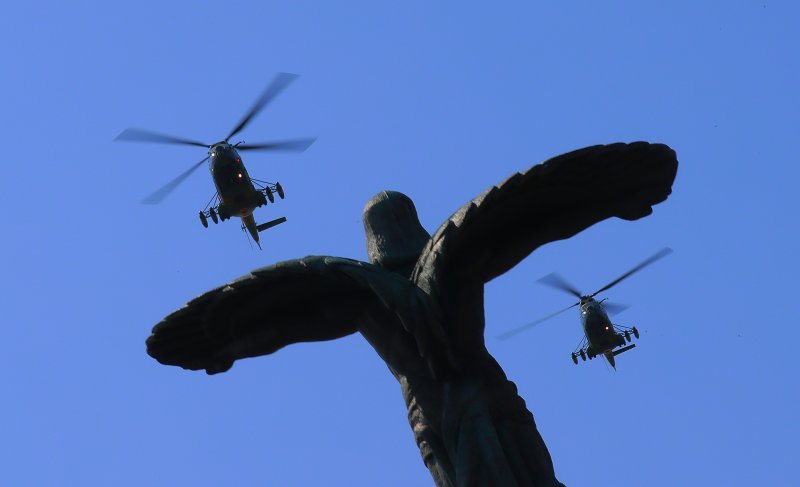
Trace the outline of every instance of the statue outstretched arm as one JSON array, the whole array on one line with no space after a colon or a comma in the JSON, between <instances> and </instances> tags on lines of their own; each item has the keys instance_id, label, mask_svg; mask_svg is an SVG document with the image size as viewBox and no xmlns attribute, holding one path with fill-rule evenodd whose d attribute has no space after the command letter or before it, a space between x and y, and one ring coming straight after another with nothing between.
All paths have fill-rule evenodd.
<instances>
[{"instance_id":1,"label":"statue outstretched arm","mask_svg":"<svg viewBox=\"0 0 800 487\"><path fill-rule=\"evenodd\" d=\"M342 258L310 256L258 269L225 285L200 295L158 323L147 340L147 352L163 364L180 366L186 369L205 370L210 374L227 371L237 359L270 354L289 344L337 339L360 330L369 333L371 327L390 327L401 328L415 338L407 343L416 344L421 350L411 350L419 357L431 342L442 340L443 334L432 336L438 328L419 322L427 319L424 313L417 313L425 301L425 295L407 279L367 263ZM372 343L380 351L391 351L392 343ZM372 337L393 336L381 330Z\"/></svg>"}]
</instances>

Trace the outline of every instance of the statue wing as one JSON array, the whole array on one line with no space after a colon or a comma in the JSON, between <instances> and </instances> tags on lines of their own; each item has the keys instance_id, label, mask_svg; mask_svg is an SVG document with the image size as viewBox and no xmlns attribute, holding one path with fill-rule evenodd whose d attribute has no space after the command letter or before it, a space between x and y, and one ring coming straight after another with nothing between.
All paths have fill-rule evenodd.
<instances>
[{"instance_id":1,"label":"statue wing","mask_svg":"<svg viewBox=\"0 0 800 487\"><path fill-rule=\"evenodd\" d=\"M355 333L364 321L396 323L412 334L421 356L430 340L431 326L420 322L430 318L418 310L425 309L425 294L408 279L370 264L343 258L311 256L258 269L225 285L200 295L158 323L147 340L147 352L161 363L196 370L204 369L210 374L227 371L237 359L270 354L291 343L331 340Z\"/></svg>"},{"instance_id":2,"label":"statue wing","mask_svg":"<svg viewBox=\"0 0 800 487\"><path fill-rule=\"evenodd\" d=\"M677 169L676 153L666 145L636 142L593 146L558 156L513 176L487 190L453 214L430 239L417 262L412 279L433 298L441 297L449 288L482 284L506 272L541 245L570 237L596 223L611 217L633 220L649 215L652 211L652 206L665 200L670 193Z\"/></svg>"}]
</instances>

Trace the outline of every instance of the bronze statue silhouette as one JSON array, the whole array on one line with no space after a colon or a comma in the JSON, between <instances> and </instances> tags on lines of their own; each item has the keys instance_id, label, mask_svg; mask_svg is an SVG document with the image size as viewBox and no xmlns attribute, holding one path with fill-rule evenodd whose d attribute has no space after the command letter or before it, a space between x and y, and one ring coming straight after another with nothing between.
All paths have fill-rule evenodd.
<instances>
[{"instance_id":1,"label":"bronze statue silhouette","mask_svg":"<svg viewBox=\"0 0 800 487\"><path fill-rule=\"evenodd\" d=\"M432 237L422 227L411 199L399 192L381 191L366 204L363 217L370 263L337 257L311 256L262 268L197 297L156 325L147 341L147 352L161 363L214 374L227 371L237 359L270 354L291 343L337 339L358 331L368 340L399 382L416 442L437 486L559 486L549 453L523 400L484 345L483 285L506 272L542 244L568 238L611 216L633 221L650 214L654 205L667 199L677 170L676 154L666 145L637 142L588 147L549 160L488 189L448 218Z\"/></svg>"}]
</instances>

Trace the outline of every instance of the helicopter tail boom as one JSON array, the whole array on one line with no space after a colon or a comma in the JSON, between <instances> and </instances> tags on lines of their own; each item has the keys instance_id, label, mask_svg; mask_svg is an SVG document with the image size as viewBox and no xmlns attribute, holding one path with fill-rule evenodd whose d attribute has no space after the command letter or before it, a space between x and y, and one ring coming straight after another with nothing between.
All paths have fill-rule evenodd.
<instances>
[{"instance_id":1,"label":"helicopter tail boom","mask_svg":"<svg viewBox=\"0 0 800 487\"><path fill-rule=\"evenodd\" d=\"M250 214L241 218L243 226L247 230L254 241L255 241L259 248L261 248L259 240L258 230L254 215Z\"/></svg>"},{"instance_id":2,"label":"helicopter tail boom","mask_svg":"<svg viewBox=\"0 0 800 487\"><path fill-rule=\"evenodd\" d=\"M261 247L259 237L259 232L266 230L287 221L286 217L281 217L262 224L256 224L254 216L252 214L241 217L242 221L242 229L247 231L260 249Z\"/></svg>"},{"instance_id":3,"label":"helicopter tail boom","mask_svg":"<svg viewBox=\"0 0 800 487\"><path fill-rule=\"evenodd\" d=\"M616 370L615 361L614 356L616 355L614 353L609 351L610 352L606 352L603 354L611 366Z\"/></svg>"}]
</instances>

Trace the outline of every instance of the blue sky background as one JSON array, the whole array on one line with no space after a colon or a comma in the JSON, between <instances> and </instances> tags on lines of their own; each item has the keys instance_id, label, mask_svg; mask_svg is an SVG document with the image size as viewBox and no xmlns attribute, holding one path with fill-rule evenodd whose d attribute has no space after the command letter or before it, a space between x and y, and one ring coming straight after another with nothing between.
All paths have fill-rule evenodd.
<instances>
[{"instance_id":1,"label":"blue sky background","mask_svg":"<svg viewBox=\"0 0 800 487\"><path fill-rule=\"evenodd\" d=\"M0 485L216 486L221 485L431 485L414 443L398 386L366 341L356 335L336 342L295 345L269 357L238 362L230 372L213 377L160 365L145 354L144 341L154 323L195 295L262 265L315 253L367 259L360 211L371 196L384 188L411 195L430 233L462 204L512 173L561 153L592 144L639 140L668 143L681 161L672 197L644 221L604 221L572 239L543 247L486 289L487 343L534 413L562 481L571 486L795 485L798 392L796 291L798 270L797 194L800 115L799 8L795 2L496 2L491 7L473 2L11 2L0 34L3 227L0 248L3 352L0 356ZM240 135L248 141L319 135L317 143L303 155L249 154L244 159L252 176L284 183L287 199L257 212L260 221L286 215L289 222L267 233L262 252L251 250L235 222L203 229L196 216L214 192L208 172L199 172L159 207L137 202L203 156L203 149L111 142L122 129L135 126L213 142L228 132L278 70L303 74ZM556 270L588 293L667 244L676 253L610 291L609 298L634 305L616 320L643 331L637 349L620 357L616 374L598 361L575 367L568 358L581 336L577 316L566 314L504 343L493 336L570 304L569 297L537 284L535 279Z\"/></svg>"}]
</instances>

